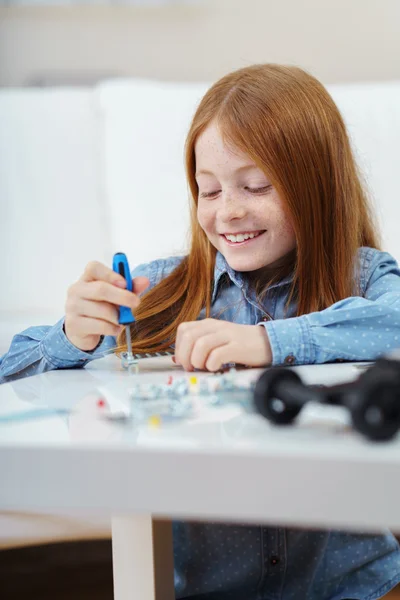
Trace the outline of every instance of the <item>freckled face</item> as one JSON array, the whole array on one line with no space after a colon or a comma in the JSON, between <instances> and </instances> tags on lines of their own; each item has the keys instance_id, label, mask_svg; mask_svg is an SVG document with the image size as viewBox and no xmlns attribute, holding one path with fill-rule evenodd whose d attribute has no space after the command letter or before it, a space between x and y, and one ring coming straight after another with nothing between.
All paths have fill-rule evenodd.
<instances>
[{"instance_id":1,"label":"freckled face","mask_svg":"<svg viewBox=\"0 0 400 600\"><path fill-rule=\"evenodd\" d=\"M248 272L273 264L279 259L295 248L295 234L283 209L282 201L264 173L244 154L239 150L225 145L217 125L211 123L198 138L195 146L196 168L196 179L199 189L197 216L200 225L215 248L221 252L234 270Z\"/></svg>"}]
</instances>

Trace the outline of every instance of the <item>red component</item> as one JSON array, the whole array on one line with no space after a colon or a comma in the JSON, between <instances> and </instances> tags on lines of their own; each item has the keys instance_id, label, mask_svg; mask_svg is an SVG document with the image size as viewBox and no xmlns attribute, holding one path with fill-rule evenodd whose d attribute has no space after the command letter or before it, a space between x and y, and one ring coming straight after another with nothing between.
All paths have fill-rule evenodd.
<instances>
[{"instance_id":1,"label":"red component","mask_svg":"<svg viewBox=\"0 0 400 600\"><path fill-rule=\"evenodd\" d=\"M106 404L105 400L101 398L99 399L98 399L97 403L97 407L100 408L104 408Z\"/></svg>"},{"instance_id":2,"label":"red component","mask_svg":"<svg viewBox=\"0 0 400 600\"><path fill-rule=\"evenodd\" d=\"M169 376L167 381L167 385L171 385L173 381L173 377L171 376Z\"/></svg>"}]
</instances>

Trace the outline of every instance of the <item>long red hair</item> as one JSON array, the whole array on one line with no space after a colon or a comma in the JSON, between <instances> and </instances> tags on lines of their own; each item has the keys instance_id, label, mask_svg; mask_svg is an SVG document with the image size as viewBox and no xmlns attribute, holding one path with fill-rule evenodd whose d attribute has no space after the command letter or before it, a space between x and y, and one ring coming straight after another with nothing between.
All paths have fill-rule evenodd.
<instances>
[{"instance_id":1,"label":"long red hair","mask_svg":"<svg viewBox=\"0 0 400 600\"><path fill-rule=\"evenodd\" d=\"M296 235L296 251L292 254L290 267L294 275L290 297L296 299L298 315L321 310L346 297L354 295L354 268L357 251L360 246L378 247L378 235L341 115L330 95L320 82L300 68L273 64L262 64L244 68L228 74L213 85L204 96L192 120L185 147L186 170L191 194L191 245L189 253L172 273L144 295L135 315L137 322L132 329L133 353L143 353L167 350L174 341L178 325L182 322L196 320L202 308L210 316L213 279L216 252L196 219L198 188L195 178L196 163L195 144L198 137L211 122L217 122L227 142L244 152L264 171L282 199ZM125 333L118 340L118 352L126 349Z\"/></svg>"}]
</instances>

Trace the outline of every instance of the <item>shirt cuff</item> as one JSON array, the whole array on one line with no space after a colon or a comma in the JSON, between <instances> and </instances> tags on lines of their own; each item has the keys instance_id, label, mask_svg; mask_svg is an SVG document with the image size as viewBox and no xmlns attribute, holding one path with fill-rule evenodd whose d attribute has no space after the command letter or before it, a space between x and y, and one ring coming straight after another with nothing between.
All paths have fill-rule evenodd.
<instances>
[{"instance_id":1,"label":"shirt cuff","mask_svg":"<svg viewBox=\"0 0 400 600\"><path fill-rule=\"evenodd\" d=\"M79 349L69 341L63 330L64 317L51 328L41 343L42 352L46 359L57 368L64 367L83 366L88 362L97 358L102 344L104 340L102 340L100 345L93 352L85 352Z\"/></svg>"},{"instance_id":2,"label":"shirt cuff","mask_svg":"<svg viewBox=\"0 0 400 600\"><path fill-rule=\"evenodd\" d=\"M306 316L304 316L273 321L261 322L257 324L265 327L271 345L272 357L272 365L292 365L311 364L315 363L315 350L311 334L311 329Z\"/></svg>"}]
</instances>

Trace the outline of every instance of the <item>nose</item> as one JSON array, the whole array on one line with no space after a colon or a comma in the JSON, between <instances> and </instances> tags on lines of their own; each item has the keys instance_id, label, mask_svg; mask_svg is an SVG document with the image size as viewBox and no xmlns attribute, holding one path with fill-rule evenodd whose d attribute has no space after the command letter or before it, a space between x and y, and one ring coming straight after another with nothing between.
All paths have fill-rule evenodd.
<instances>
[{"instance_id":1,"label":"nose","mask_svg":"<svg viewBox=\"0 0 400 600\"><path fill-rule=\"evenodd\" d=\"M219 217L221 221L226 223L236 219L243 219L246 214L246 206L240 195L232 191L228 192L222 192L221 197L221 201L219 207Z\"/></svg>"}]
</instances>

